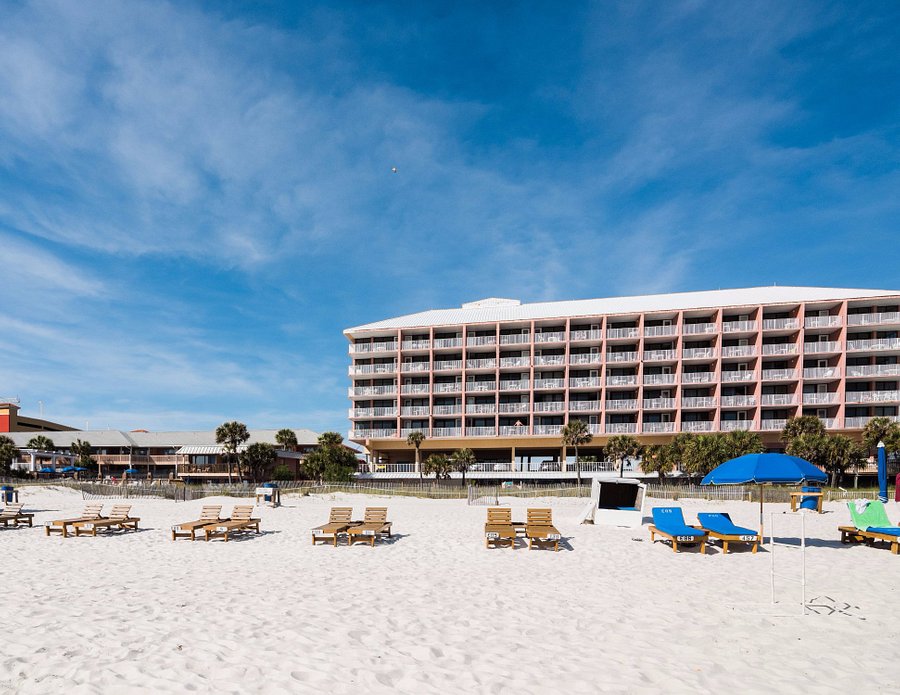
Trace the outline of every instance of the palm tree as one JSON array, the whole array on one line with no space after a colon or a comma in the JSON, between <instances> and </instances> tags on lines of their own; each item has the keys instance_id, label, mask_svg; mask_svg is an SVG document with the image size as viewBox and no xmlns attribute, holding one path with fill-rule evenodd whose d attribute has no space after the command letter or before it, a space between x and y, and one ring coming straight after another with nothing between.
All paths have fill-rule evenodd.
<instances>
[{"instance_id":1,"label":"palm tree","mask_svg":"<svg viewBox=\"0 0 900 695\"><path fill-rule=\"evenodd\" d=\"M581 484L581 464L578 447L592 442L593 437L586 422L577 419L571 421L563 427L561 433L562 437L562 441L565 446L572 446L575 450L577 481L579 487Z\"/></svg>"},{"instance_id":2,"label":"palm tree","mask_svg":"<svg viewBox=\"0 0 900 695\"><path fill-rule=\"evenodd\" d=\"M607 456L619 462L619 477L623 477L625 460L629 458L638 456L641 452L641 446L637 439L629 435L616 435L609 439L606 446L606 452Z\"/></svg>"},{"instance_id":3,"label":"palm tree","mask_svg":"<svg viewBox=\"0 0 900 695\"><path fill-rule=\"evenodd\" d=\"M450 462L454 470L459 471L462 475L462 480L461 485L465 487L465 476L470 467L476 462L476 456L472 449L468 448L463 448L453 452L450 457Z\"/></svg>"},{"instance_id":4,"label":"palm tree","mask_svg":"<svg viewBox=\"0 0 900 695\"><path fill-rule=\"evenodd\" d=\"M870 451L877 448L878 444L882 441L885 445L886 453L895 450L900 449L900 424L886 417L874 417L865 426L863 433L863 444Z\"/></svg>"},{"instance_id":5,"label":"palm tree","mask_svg":"<svg viewBox=\"0 0 900 695\"><path fill-rule=\"evenodd\" d=\"M434 473L437 480L449 475L451 464L449 458L443 454L431 454L424 462L422 467L425 473L429 474Z\"/></svg>"},{"instance_id":6,"label":"palm tree","mask_svg":"<svg viewBox=\"0 0 900 695\"><path fill-rule=\"evenodd\" d=\"M823 465L832 475L831 484L833 488L840 483L840 478L846 470L852 466L858 468L865 459L867 453L863 446L844 435L833 435L828 437L823 458Z\"/></svg>"},{"instance_id":7,"label":"palm tree","mask_svg":"<svg viewBox=\"0 0 900 695\"><path fill-rule=\"evenodd\" d=\"M765 450L761 436L757 433L753 433L746 430L733 430L723 435L723 442L724 452L726 456L726 461L746 454L763 453Z\"/></svg>"},{"instance_id":8,"label":"palm tree","mask_svg":"<svg viewBox=\"0 0 900 695\"><path fill-rule=\"evenodd\" d=\"M642 455L641 468L644 473L650 473L657 472L661 484L664 480L666 475L672 471L675 463L672 453L672 449L670 445L660 445L650 445L645 447Z\"/></svg>"},{"instance_id":9,"label":"palm tree","mask_svg":"<svg viewBox=\"0 0 900 695\"><path fill-rule=\"evenodd\" d=\"M415 447L415 465L420 474L420 482L423 477L423 472L420 463L420 447L422 443L426 438L425 433L419 430L415 430L408 435L406 441L408 445Z\"/></svg>"},{"instance_id":10,"label":"palm tree","mask_svg":"<svg viewBox=\"0 0 900 695\"><path fill-rule=\"evenodd\" d=\"M236 421L232 421L221 424L216 430L216 443L222 445L225 453L229 460L228 471L228 478L229 484L232 483L232 457L237 458L237 452L239 447L250 438L249 432L245 424ZM240 464L238 461L238 476L242 477Z\"/></svg>"},{"instance_id":11,"label":"palm tree","mask_svg":"<svg viewBox=\"0 0 900 695\"><path fill-rule=\"evenodd\" d=\"M280 445L283 450L294 450L298 444L296 434L293 429L283 428L278 431L275 436L276 442Z\"/></svg>"},{"instance_id":12,"label":"palm tree","mask_svg":"<svg viewBox=\"0 0 900 695\"><path fill-rule=\"evenodd\" d=\"M55 445L51 439L44 435L37 435L28 440L26 446L28 448L43 452L53 451Z\"/></svg>"},{"instance_id":13,"label":"palm tree","mask_svg":"<svg viewBox=\"0 0 900 695\"><path fill-rule=\"evenodd\" d=\"M0 474L6 475L10 474L12 462L18 457L18 449L13 440L9 437L4 435L0 435Z\"/></svg>"},{"instance_id":14,"label":"palm tree","mask_svg":"<svg viewBox=\"0 0 900 695\"><path fill-rule=\"evenodd\" d=\"M781 440L787 444L794 438L804 434L821 436L825 434L824 423L816 416L807 415L788 419L781 433Z\"/></svg>"},{"instance_id":15,"label":"palm tree","mask_svg":"<svg viewBox=\"0 0 900 695\"><path fill-rule=\"evenodd\" d=\"M686 471L693 476L701 477L705 475L715 467L726 460L726 456L723 438L715 434L701 434L692 438L685 446L682 456L682 462Z\"/></svg>"}]
</instances>

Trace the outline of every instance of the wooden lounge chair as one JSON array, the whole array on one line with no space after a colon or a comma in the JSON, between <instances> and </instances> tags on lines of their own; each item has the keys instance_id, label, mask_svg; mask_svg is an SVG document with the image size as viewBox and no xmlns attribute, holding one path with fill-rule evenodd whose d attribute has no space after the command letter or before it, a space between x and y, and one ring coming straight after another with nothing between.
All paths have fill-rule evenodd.
<instances>
[{"instance_id":1,"label":"wooden lounge chair","mask_svg":"<svg viewBox=\"0 0 900 695\"><path fill-rule=\"evenodd\" d=\"M866 543L866 537L854 526L839 526L838 529L841 534L841 544L862 543Z\"/></svg>"},{"instance_id":2,"label":"wooden lounge chair","mask_svg":"<svg viewBox=\"0 0 900 695\"><path fill-rule=\"evenodd\" d=\"M76 521L73 525L76 537L83 534L86 535L96 536L98 530L118 528L122 530L137 530L140 518L130 517L131 505L114 505L109 517L101 517L96 519Z\"/></svg>"},{"instance_id":3,"label":"wooden lounge chair","mask_svg":"<svg viewBox=\"0 0 900 695\"><path fill-rule=\"evenodd\" d=\"M678 507L657 507L652 509L652 513L654 524L650 525L651 542L655 542L656 534L671 541L673 552L678 552L679 545L694 544L699 544L701 554L705 554L706 542L708 538L708 533L687 525L684 520L682 509Z\"/></svg>"},{"instance_id":4,"label":"wooden lounge chair","mask_svg":"<svg viewBox=\"0 0 900 695\"><path fill-rule=\"evenodd\" d=\"M336 547L339 534L346 533L349 527L357 522L352 522L352 507L332 507L330 511L329 520L326 524L311 529L312 535L312 543L314 544L318 541L327 541L331 540L333 545Z\"/></svg>"},{"instance_id":5,"label":"wooden lounge chair","mask_svg":"<svg viewBox=\"0 0 900 695\"><path fill-rule=\"evenodd\" d=\"M252 517L254 505L235 506L229 519L208 524L202 527L206 541L222 536L226 543L231 535L247 532L254 530L257 534L261 533L259 526L261 519Z\"/></svg>"},{"instance_id":6,"label":"wooden lounge chair","mask_svg":"<svg viewBox=\"0 0 900 695\"><path fill-rule=\"evenodd\" d=\"M863 538L868 545L872 546L877 541L882 541L888 544L892 554L900 555L900 526L893 525L889 519L884 505L881 501L875 500L868 503L864 511L858 511L855 502L849 502L848 506L856 531L856 535Z\"/></svg>"},{"instance_id":7,"label":"wooden lounge chair","mask_svg":"<svg viewBox=\"0 0 900 695\"><path fill-rule=\"evenodd\" d=\"M385 536L390 537L392 522L387 522L387 508L376 507L367 507L364 514L364 518L362 522L356 522L347 529L348 539L348 545L351 545L358 540L369 541L371 546L374 547L375 539L380 536Z\"/></svg>"},{"instance_id":8,"label":"wooden lounge chair","mask_svg":"<svg viewBox=\"0 0 900 695\"><path fill-rule=\"evenodd\" d=\"M553 545L554 551L558 552L559 542L562 534L552 525L552 509L527 509L526 529L525 534L529 542L529 551L536 543L539 548L543 545Z\"/></svg>"},{"instance_id":9,"label":"wooden lounge chair","mask_svg":"<svg viewBox=\"0 0 900 695\"><path fill-rule=\"evenodd\" d=\"M33 514L22 513L23 503L12 503L6 505L0 513L0 522L6 527L11 524L15 527L26 524L30 527L33 525Z\"/></svg>"},{"instance_id":10,"label":"wooden lounge chair","mask_svg":"<svg viewBox=\"0 0 900 695\"><path fill-rule=\"evenodd\" d=\"M171 532L173 541L179 538L189 538L193 541L196 540L196 532L204 527L209 525L214 522L230 521L227 519L221 519L220 514L222 507L221 505L205 505L202 508L199 520L178 524L173 526Z\"/></svg>"},{"instance_id":11,"label":"wooden lounge chair","mask_svg":"<svg viewBox=\"0 0 900 695\"><path fill-rule=\"evenodd\" d=\"M510 508L489 508L487 511L487 520L484 527L485 539L485 547L489 548L492 542L497 548L503 540L509 540L511 549L514 549L516 544L517 530L512 521L512 512Z\"/></svg>"},{"instance_id":12,"label":"wooden lounge chair","mask_svg":"<svg viewBox=\"0 0 900 695\"><path fill-rule=\"evenodd\" d=\"M699 525L691 527L707 532L710 538L718 539L722 542L724 555L728 553L730 543L746 543L751 545L751 552L755 554L762 541L760 535L757 531L735 525L727 513L701 513L697 514Z\"/></svg>"},{"instance_id":13,"label":"wooden lounge chair","mask_svg":"<svg viewBox=\"0 0 900 695\"><path fill-rule=\"evenodd\" d=\"M102 518L101 514L103 505L102 503L86 504L82 516L73 518L56 520L51 521L45 525L45 535L48 536L52 533L59 533L64 537L68 537L68 528L78 522Z\"/></svg>"}]
</instances>

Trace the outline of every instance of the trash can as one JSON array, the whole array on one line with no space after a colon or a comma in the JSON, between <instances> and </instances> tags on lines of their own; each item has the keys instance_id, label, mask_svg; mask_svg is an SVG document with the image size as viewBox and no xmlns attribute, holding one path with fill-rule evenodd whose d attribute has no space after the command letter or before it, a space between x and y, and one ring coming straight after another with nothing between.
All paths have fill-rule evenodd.
<instances>
[{"instance_id":1,"label":"trash can","mask_svg":"<svg viewBox=\"0 0 900 695\"><path fill-rule=\"evenodd\" d=\"M819 495L810 495L808 496L802 496L800 504L800 508L818 512L821 498ZM820 487L803 486L800 492L809 493L821 493Z\"/></svg>"},{"instance_id":2,"label":"trash can","mask_svg":"<svg viewBox=\"0 0 900 695\"><path fill-rule=\"evenodd\" d=\"M2 485L0 488L0 501L6 504L10 504L14 502L17 496L15 490L12 486L6 485Z\"/></svg>"},{"instance_id":3,"label":"trash can","mask_svg":"<svg viewBox=\"0 0 900 695\"><path fill-rule=\"evenodd\" d=\"M264 497L264 501L268 503L272 503L274 498L275 494L272 490L278 486L274 483L264 483L262 488L266 488L270 490L270 492L267 492Z\"/></svg>"},{"instance_id":4,"label":"trash can","mask_svg":"<svg viewBox=\"0 0 900 695\"><path fill-rule=\"evenodd\" d=\"M262 487L256 488L256 501L258 505L261 499L263 503L272 505L274 507L280 506L280 491L276 483L264 483Z\"/></svg>"}]
</instances>

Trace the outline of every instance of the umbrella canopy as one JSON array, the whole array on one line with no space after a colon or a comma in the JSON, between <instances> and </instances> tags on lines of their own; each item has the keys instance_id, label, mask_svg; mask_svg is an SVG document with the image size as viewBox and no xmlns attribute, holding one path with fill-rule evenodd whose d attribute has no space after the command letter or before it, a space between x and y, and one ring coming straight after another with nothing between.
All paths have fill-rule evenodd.
<instances>
[{"instance_id":1,"label":"umbrella canopy","mask_svg":"<svg viewBox=\"0 0 900 695\"><path fill-rule=\"evenodd\" d=\"M135 474L139 473L139 469L129 468L122 471L126 474Z\"/></svg>"},{"instance_id":2,"label":"umbrella canopy","mask_svg":"<svg viewBox=\"0 0 900 695\"><path fill-rule=\"evenodd\" d=\"M79 470L83 470L71 465L65 467L61 469L61 472L74 472Z\"/></svg>"},{"instance_id":3,"label":"umbrella canopy","mask_svg":"<svg viewBox=\"0 0 900 695\"><path fill-rule=\"evenodd\" d=\"M769 453L767 454L748 454L722 463L703 478L701 485L744 484L798 484L806 481L827 482L827 475L817 467L803 459L783 454Z\"/></svg>"},{"instance_id":4,"label":"umbrella canopy","mask_svg":"<svg viewBox=\"0 0 900 695\"><path fill-rule=\"evenodd\" d=\"M877 449L878 453L877 460L877 471L879 487L879 500L883 502L888 502L887 491L887 471L885 447L884 442L879 442Z\"/></svg>"},{"instance_id":5,"label":"umbrella canopy","mask_svg":"<svg viewBox=\"0 0 900 695\"><path fill-rule=\"evenodd\" d=\"M87 470L86 468L77 466L73 469L77 472L82 472Z\"/></svg>"},{"instance_id":6,"label":"umbrella canopy","mask_svg":"<svg viewBox=\"0 0 900 695\"><path fill-rule=\"evenodd\" d=\"M53 468L43 467L45 468L41 468L38 472L43 473L56 473L56 470Z\"/></svg>"}]
</instances>

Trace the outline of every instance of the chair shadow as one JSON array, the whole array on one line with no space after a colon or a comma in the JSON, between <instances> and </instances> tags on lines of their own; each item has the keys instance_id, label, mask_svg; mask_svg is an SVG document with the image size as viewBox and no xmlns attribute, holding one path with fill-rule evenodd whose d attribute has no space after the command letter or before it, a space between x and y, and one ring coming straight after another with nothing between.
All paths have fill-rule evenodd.
<instances>
[{"instance_id":1,"label":"chair shadow","mask_svg":"<svg viewBox=\"0 0 900 695\"><path fill-rule=\"evenodd\" d=\"M347 544L350 547L360 546L365 547L377 547L380 545L384 545L389 546L394 545L397 541L407 537L410 534L400 534L392 532L391 536L383 536L377 537L373 546L367 542L363 542L361 539L351 545Z\"/></svg>"}]
</instances>

